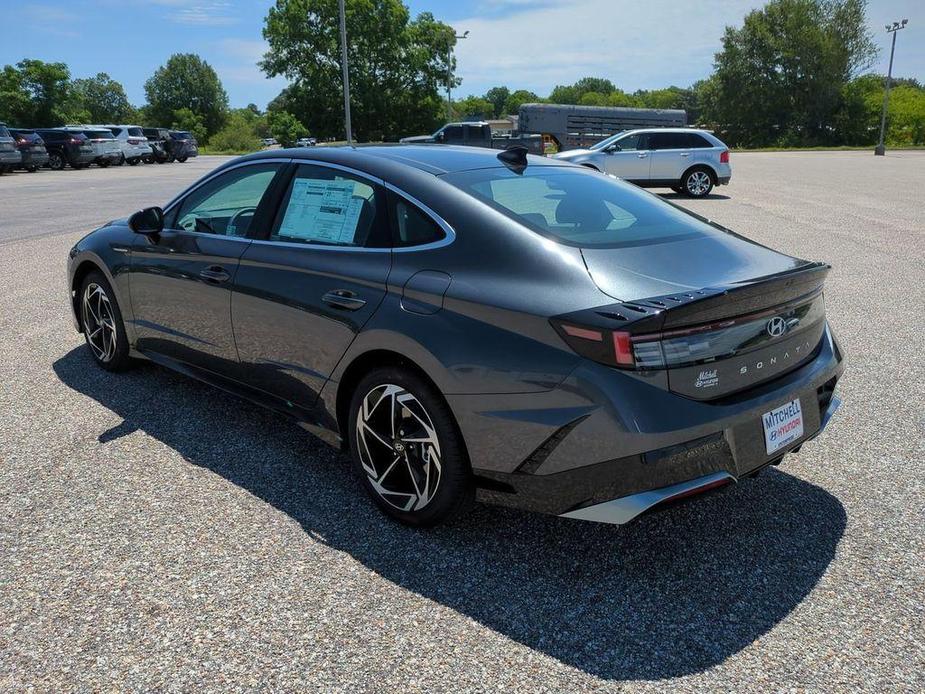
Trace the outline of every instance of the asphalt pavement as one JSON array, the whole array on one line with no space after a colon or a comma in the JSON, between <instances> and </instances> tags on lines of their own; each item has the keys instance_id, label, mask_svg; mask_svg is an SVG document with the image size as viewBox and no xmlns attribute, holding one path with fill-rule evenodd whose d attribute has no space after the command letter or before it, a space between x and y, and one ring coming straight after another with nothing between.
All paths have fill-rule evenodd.
<instances>
[{"instance_id":1,"label":"asphalt pavement","mask_svg":"<svg viewBox=\"0 0 925 694\"><path fill-rule=\"evenodd\" d=\"M826 292L827 313L849 359L839 392L845 403L823 435L759 478L617 528L482 506L453 526L422 532L390 523L367 501L342 456L283 418L150 364L118 376L96 369L69 319L64 278L67 250L97 224L166 200L222 160L206 156L180 164L0 176L0 678L0 691L199 690L530 692L705 690L922 691L925 687L925 278L925 152L895 152L879 159L866 152L733 154L734 180L705 201L666 196L766 245L833 265Z\"/></svg>"}]
</instances>

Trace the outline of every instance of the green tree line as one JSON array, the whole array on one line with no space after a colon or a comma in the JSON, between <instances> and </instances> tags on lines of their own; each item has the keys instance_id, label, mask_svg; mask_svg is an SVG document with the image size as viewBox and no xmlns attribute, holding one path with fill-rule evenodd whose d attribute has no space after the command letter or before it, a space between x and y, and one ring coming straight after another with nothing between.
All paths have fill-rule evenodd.
<instances>
[{"instance_id":1,"label":"green tree line","mask_svg":"<svg viewBox=\"0 0 925 694\"><path fill-rule=\"evenodd\" d=\"M584 77L571 84L557 85L546 96L502 85L453 102L454 118L494 118L516 114L521 104L529 102L686 109L689 123L712 128L731 145L744 147L870 145L877 140L885 77L866 73L878 54L866 25L866 0L771 0L763 8L747 13L741 25L726 27L711 73L691 86L625 91L606 77ZM276 0L267 13L263 34L269 47L259 65L268 77L284 76L290 84L262 111L254 105L233 110L216 71L196 54L174 54L145 81L146 105L132 107L122 86L105 73L73 80L66 64L27 59L0 70L0 121L18 125L51 126L72 122L128 122L188 130L215 149L233 151L257 148L260 138L271 136L286 145L309 133L323 139L343 139L344 129L337 0ZM448 76L457 72L452 53L456 31L427 12L413 18L401 0L346 0L354 135L358 141L394 140L404 135L431 132L445 119L446 102L442 95ZM925 145L925 87L915 79L894 79L889 104L887 140L890 145Z\"/></svg>"}]
</instances>

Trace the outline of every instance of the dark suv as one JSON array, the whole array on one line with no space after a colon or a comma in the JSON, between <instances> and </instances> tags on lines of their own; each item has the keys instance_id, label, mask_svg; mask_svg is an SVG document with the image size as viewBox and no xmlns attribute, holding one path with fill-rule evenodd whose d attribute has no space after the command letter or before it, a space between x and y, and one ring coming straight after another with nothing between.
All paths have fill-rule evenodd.
<instances>
[{"instance_id":1,"label":"dark suv","mask_svg":"<svg viewBox=\"0 0 925 694\"><path fill-rule=\"evenodd\" d=\"M142 131L152 149L152 153L145 163L152 163L156 162L162 164L168 161L173 161L172 151L173 149L173 140L170 135L170 132L165 128L142 128Z\"/></svg>"},{"instance_id":2,"label":"dark suv","mask_svg":"<svg viewBox=\"0 0 925 694\"><path fill-rule=\"evenodd\" d=\"M34 173L38 168L46 166L49 161L49 156L45 147L43 139L33 130L25 129L11 129L10 132L15 141L16 146L21 154L21 168Z\"/></svg>"},{"instance_id":3,"label":"dark suv","mask_svg":"<svg viewBox=\"0 0 925 694\"><path fill-rule=\"evenodd\" d=\"M10 171L11 172L21 164L21 154L17 147L14 139L10 132L4 124L0 123L0 174Z\"/></svg>"},{"instance_id":4,"label":"dark suv","mask_svg":"<svg viewBox=\"0 0 925 694\"><path fill-rule=\"evenodd\" d=\"M196 140L188 131L169 131L170 136L172 143L172 155L178 162L183 163L189 158L198 156L198 145Z\"/></svg>"},{"instance_id":5,"label":"dark suv","mask_svg":"<svg viewBox=\"0 0 925 694\"><path fill-rule=\"evenodd\" d=\"M49 156L49 167L55 170L61 170L68 164L75 169L85 168L93 162L96 156L91 142L83 133L54 129L36 129L36 133L43 139Z\"/></svg>"}]
</instances>

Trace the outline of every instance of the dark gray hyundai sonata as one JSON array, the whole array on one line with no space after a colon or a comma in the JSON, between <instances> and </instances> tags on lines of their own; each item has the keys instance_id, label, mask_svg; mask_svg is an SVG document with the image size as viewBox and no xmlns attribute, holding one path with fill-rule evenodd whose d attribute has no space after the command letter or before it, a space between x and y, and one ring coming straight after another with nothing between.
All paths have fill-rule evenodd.
<instances>
[{"instance_id":1,"label":"dark gray hyundai sonata","mask_svg":"<svg viewBox=\"0 0 925 694\"><path fill-rule=\"evenodd\" d=\"M824 316L823 285L829 266L794 258L762 246L626 183L582 167L510 150L401 145L262 152L223 164L168 203L108 224L83 238L70 252L68 287L76 325L99 367L118 372L143 357L289 415L322 438L347 450L369 494L384 512L408 524L429 525L449 520L477 499L578 519L623 523L648 510L755 474L820 433L839 403L833 392L843 369L842 354Z\"/></svg>"}]
</instances>

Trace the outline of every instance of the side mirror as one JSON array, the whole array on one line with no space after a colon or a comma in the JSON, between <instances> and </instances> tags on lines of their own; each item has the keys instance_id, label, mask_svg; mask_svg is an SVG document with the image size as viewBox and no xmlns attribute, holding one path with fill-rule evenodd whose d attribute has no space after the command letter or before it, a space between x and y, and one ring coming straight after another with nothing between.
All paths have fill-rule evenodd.
<instances>
[{"instance_id":1,"label":"side mirror","mask_svg":"<svg viewBox=\"0 0 925 694\"><path fill-rule=\"evenodd\" d=\"M151 235L160 233L164 227L164 213L161 207L149 207L135 213L129 218L128 223L129 227L135 232L140 234Z\"/></svg>"},{"instance_id":2,"label":"side mirror","mask_svg":"<svg viewBox=\"0 0 925 694\"><path fill-rule=\"evenodd\" d=\"M611 144L606 150L607 153L611 153L619 151L621 151L621 147L617 144Z\"/></svg>"}]
</instances>

